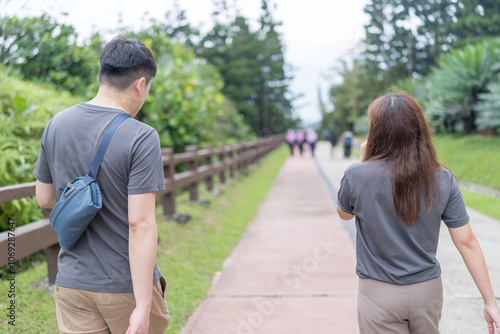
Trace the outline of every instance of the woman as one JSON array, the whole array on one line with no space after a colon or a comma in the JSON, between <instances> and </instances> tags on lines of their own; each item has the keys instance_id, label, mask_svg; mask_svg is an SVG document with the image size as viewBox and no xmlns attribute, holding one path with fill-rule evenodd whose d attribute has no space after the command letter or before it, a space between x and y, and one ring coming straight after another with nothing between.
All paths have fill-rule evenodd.
<instances>
[{"instance_id":1,"label":"woman","mask_svg":"<svg viewBox=\"0 0 500 334\"><path fill-rule=\"evenodd\" d=\"M301 156L303 153L303 145L306 140L306 136L304 130L300 129L297 131L296 142L299 147L299 152Z\"/></svg>"},{"instance_id":2,"label":"woman","mask_svg":"<svg viewBox=\"0 0 500 334\"><path fill-rule=\"evenodd\" d=\"M443 299L440 265L436 258L436 253L441 219L447 226L452 239L458 249L484 300L484 313L490 333L494 333L494 325L500 326L500 316L482 252L469 223L469 218L458 186L452 173L439 164L432 142L430 130L419 104L411 97L403 92L379 97L368 108L369 129L367 140L361 147L361 163L350 166L346 171L339 190L337 211L342 219L347 220L356 217L357 237L357 273L359 277L358 306L358 321L361 333L422 333L429 334L438 333Z\"/></svg>"},{"instance_id":3,"label":"woman","mask_svg":"<svg viewBox=\"0 0 500 334\"><path fill-rule=\"evenodd\" d=\"M308 129L306 135L306 140L308 143L311 149L311 153L314 158L314 156L315 146L318 140L318 136L316 132L312 129Z\"/></svg>"},{"instance_id":4,"label":"woman","mask_svg":"<svg viewBox=\"0 0 500 334\"><path fill-rule=\"evenodd\" d=\"M286 132L285 139L286 141L289 146L290 150L290 154L293 155L294 146L296 142L296 135L294 130L292 129L288 129L287 134Z\"/></svg>"}]
</instances>

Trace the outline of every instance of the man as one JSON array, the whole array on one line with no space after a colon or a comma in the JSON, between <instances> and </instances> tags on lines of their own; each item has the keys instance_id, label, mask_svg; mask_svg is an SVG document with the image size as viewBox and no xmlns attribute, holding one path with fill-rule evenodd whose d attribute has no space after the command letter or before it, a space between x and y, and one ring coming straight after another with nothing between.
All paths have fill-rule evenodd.
<instances>
[{"instance_id":1,"label":"man","mask_svg":"<svg viewBox=\"0 0 500 334\"><path fill-rule=\"evenodd\" d=\"M58 270L55 295L58 326L61 333L124 333L131 334L164 333L169 323L169 316L165 298L166 283L155 263L157 240L155 213L155 192L164 189L164 178L158 133L148 125L129 118L116 130L104 156L97 178L104 204L72 251L62 247L58 257ZM42 208L52 208L68 183L77 177L87 173L98 146L106 129L116 116L125 112L135 118L150 91L151 80L156 72L156 63L150 50L142 42L118 36L105 46L100 56L99 90L95 98L88 102L77 105L59 113L50 120L42 136L40 153L35 169L37 201Z\"/></svg>"}]
</instances>

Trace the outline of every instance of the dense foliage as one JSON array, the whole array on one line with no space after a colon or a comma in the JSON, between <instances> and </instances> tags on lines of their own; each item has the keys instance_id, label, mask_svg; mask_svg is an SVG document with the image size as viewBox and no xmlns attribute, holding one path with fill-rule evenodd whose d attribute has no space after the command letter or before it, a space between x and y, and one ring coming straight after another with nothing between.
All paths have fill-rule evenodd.
<instances>
[{"instance_id":1,"label":"dense foliage","mask_svg":"<svg viewBox=\"0 0 500 334\"><path fill-rule=\"evenodd\" d=\"M214 15L215 23L212 29L201 40L197 48L197 54L206 59L218 69L225 80L224 94L228 95L256 134L263 135L282 132L295 124L291 114L291 98L288 85L291 78L287 73L280 33L277 30L281 23L274 20L271 11L269 1L262 0L262 12L259 22L259 29L253 30L245 17L237 13L232 16L224 1L220 3L218 12Z\"/></svg>"},{"instance_id":2,"label":"dense foliage","mask_svg":"<svg viewBox=\"0 0 500 334\"><path fill-rule=\"evenodd\" d=\"M260 135L282 132L295 121L291 118L291 101L281 38L271 12L270 1L262 0L262 13L257 30L251 28L246 18L238 14L224 22L214 17L214 28L204 36L190 26L183 11L177 6L176 13L168 12L164 21L150 20L144 29L137 31L121 28L117 30L117 34L138 38L151 48L158 64L158 71L145 104L137 118L157 129L163 147L173 147L176 152L182 152L186 145L212 146L245 140ZM41 135L49 119L56 113L94 96L98 87L98 72L99 54L107 38L97 33L82 42L72 25L61 24L47 15L36 17L4 17L0 14L0 145L3 153L0 157L0 186L4 186L33 181L32 171L38 155ZM20 226L40 218L41 214L34 199L23 199L0 205L0 221L5 222L7 217L14 218ZM221 13L226 10L225 17L229 17L229 10L221 4ZM218 40L214 35L226 36Z\"/></svg>"},{"instance_id":3,"label":"dense foliage","mask_svg":"<svg viewBox=\"0 0 500 334\"><path fill-rule=\"evenodd\" d=\"M34 181L32 172L39 152L41 135L49 119L58 112L72 105L82 102L81 98L75 97L66 92L58 91L48 86L25 81L14 77L5 75L5 68L0 65L0 125L0 148L2 153L0 157L0 186L5 186ZM0 203L0 232L4 229L8 218L14 218L20 226L42 217L34 198L26 198L6 203Z\"/></svg>"},{"instance_id":4,"label":"dense foliage","mask_svg":"<svg viewBox=\"0 0 500 334\"><path fill-rule=\"evenodd\" d=\"M13 72L27 79L51 83L55 86L80 95L90 95L97 86L98 62L103 42L98 34L94 35L82 46L77 45L76 41L78 36L73 27L58 23L53 19L45 15L38 18L28 18L6 17L0 18L0 63L6 65L7 72Z\"/></svg>"},{"instance_id":5,"label":"dense foliage","mask_svg":"<svg viewBox=\"0 0 500 334\"><path fill-rule=\"evenodd\" d=\"M322 127L342 129L351 126L360 134L366 131L366 110L370 101L376 96L391 90L404 90L414 95L424 106L437 132L460 132L467 134L479 131L486 134L495 134L499 128L500 110L494 107L500 103L497 85L500 59L498 49L500 42L492 37L500 35L500 5L498 1L454 0L371 0L364 9L370 19L366 27L366 34L359 57L339 72L343 78L343 83L332 86L330 94L331 109L324 112Z\"/></svg>"}]
</instances>

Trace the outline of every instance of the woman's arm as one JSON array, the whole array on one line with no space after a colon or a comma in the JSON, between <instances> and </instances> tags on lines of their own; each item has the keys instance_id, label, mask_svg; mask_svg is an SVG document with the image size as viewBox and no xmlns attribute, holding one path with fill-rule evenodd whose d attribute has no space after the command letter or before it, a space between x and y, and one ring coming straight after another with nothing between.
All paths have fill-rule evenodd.
<instances>
[{"instance_id":1,"label":"woman's arm","mask_svg":"<svg viewBox=\"0 0 500 334\"><path fill-rule=\"evenodd\" d=\"M498 329L500 325L500 313L498 309L488 273L484 257L480 246L473 232L469 223L459 228L449 228L449 232L454 243L461 255L470 273L484 300L484 312L485 318L488 324L488 329L490 334L495 333L495 327Z\"/></svg>"},{"instance_id":2,"label":"woman's arm","mask_svg":"<svg viewBox=\"0 0 500 334\"><path fill-rule=\"evenodd\" d=\"M355 216L342 210L340 206L338 204L337 206L337 211L341 219L346 220L350 220L354 218Z\"/></svg>"}]
</instances>

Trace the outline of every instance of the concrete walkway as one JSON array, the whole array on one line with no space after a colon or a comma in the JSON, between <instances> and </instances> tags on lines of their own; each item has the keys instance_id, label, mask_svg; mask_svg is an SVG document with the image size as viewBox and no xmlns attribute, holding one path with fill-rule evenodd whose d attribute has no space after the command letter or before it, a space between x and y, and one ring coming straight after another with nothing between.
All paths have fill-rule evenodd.
<instances>
[{"instance_id":1,"label":"concrete walkway","mask_svg":"<svg viewBox=\"0 0 500 334\"><path fill-rule=\"evenodd\" d=\"M247 334L294 334L359 333L356 320L356 302L357 280L355 273L355 250L349 235L340 223L331 196L314 160L308 155L302 157L291 157L286 161L272 187L265 202L261 206L255 219L225 264L222 272L215 282L210 295L194 313L181 333L186 334L224 334L228 333Z\"/></svg>"},{"instance_id":2,"label":"concrete walkway","mask_svg":"<svg viewBox=\"0 0 500 334\"><path fill-rule=\"evenodd\" d=\"M319 142L314 161L308 153L301 157L290 157L285 163L259 212L242 239L224 265L222 273L216 278L208 299L204 301L191 317L181 334L251 334L358 334L356 315L357 278L355 274L354 221L341 221L336 214L334 198L346 167L355 162L355 159L343 159L339 150L331 158L329 143ZM438 253L438 258L442 266L445 297L441 327L441 334L466 334L487 333L486 324L482 315L482 300L458 252L453 245L447 230L443 224ZM473 228L483 248L495 291L500 295L500 262L497 258L500 253L500 222L469 208Z\"/></svg>"}]
</instances>

